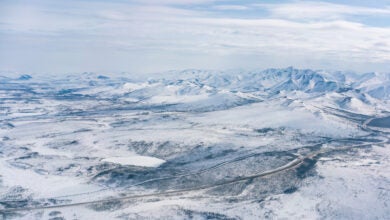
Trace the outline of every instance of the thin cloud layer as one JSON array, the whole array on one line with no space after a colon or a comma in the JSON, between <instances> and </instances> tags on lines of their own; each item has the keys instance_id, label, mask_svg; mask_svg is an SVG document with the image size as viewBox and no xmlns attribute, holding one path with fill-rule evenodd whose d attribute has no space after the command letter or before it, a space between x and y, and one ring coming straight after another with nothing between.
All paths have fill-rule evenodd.
<instances>
[{"instance_id":1,"label":"thin cloud layer","mask_svg":"<svg viewBox=\"0 0 390 220\"><path fill-rule=\"evenodd\" d=\"M373 17L382 16L390 16L390 7L381 8L367 7L348 5L344 5L332 3L324 2L303 2L296 2L281 4L255 4L256 7L265 8L270 12L272 16L285 18L286 19L308 19L325 20L344 19L348 16L375 16Z\"/></svg>"},{"instance_id":2,"label":"thin cloud layer","mask_svg":"<svg viewBox=\"0 0 390 220\"><path fill-rule=\"evenodd\" d=\"M0 41L5 43L0 44L0 69L7 70L42 72L115 71L145 72L185 68L261 68L293 65L298 67L365 70L387 71L390 66L390 27L383 24L390 16L388 7L379 8L321 2L292 2L261 4L251 2L195 0L185 1L150 1L114 1L110 2L94 1L5 1L0 12ZM379 26L371 23L379 16L378 20L382 21Z\"/></svg>"}]
</instances>

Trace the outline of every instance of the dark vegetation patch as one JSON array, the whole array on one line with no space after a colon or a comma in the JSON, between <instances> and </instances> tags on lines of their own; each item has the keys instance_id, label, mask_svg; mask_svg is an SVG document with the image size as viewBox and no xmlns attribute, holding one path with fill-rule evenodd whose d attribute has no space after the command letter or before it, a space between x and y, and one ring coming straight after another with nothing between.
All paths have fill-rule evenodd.
<instances>
[{"instance_id":1,"label":"dark vegetation patch","mask_svg":"<svg viewBox=\"0 0 390 220\"><path fill-rule=\"evenodd\" d=\"M231 217L230 217L226 215L214 212L205 212L192 210L186 209L182 209L178 212L183 214L185 219L198 219L217 220L235 220L239 218Z\"/></svg>"},{"instance_id":2,"label":"dark vegetation patch","mask_svg":"<svg viewBox=\"0 0 390 220\"><path fill-rule=\"evenodd\" d=\"M306 158L302 161L304 162L297 168L296 169L296 174L298 178L303 179L309 176L313 176L314 174L315 173L311 172L317 162L317 159Z\"/></svg>"},{"instance_id":3,"label":"dark vegetation patch","mask_svg":"<svg viewBox=\"0 0 390 220\"><path fill-rule=\"evenodd\" d=\"M90 208L96 211L110 211L117 210L123 207L123 203L119 200L113 200L111 201L101 202L89 205Z\"/></svg>"},{"instance_id":4,"label":"dark vegetation patch","mask_svg":"<svg viewBox=\"0 0 390 220\"><path fill-rule=\"evenodd\" d=\"M293 187L288 188L285 190L284 191L285 194L291 194L297 191L298 188L294 186L291 186Z\"/></svg>"}]
</instances>

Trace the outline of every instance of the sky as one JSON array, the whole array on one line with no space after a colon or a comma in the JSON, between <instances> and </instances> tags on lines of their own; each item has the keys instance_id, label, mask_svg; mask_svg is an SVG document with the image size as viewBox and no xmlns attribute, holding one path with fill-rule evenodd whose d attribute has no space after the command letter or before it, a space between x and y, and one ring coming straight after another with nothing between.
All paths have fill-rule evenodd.
<instances>
[{"instance_id":1,"label":"sky","mask_svg":"<svg viewBox=\"0 0 390 220\"><path fill-rule=\"evenodd\" d=\"M30 73L120 72L145 73L187 68L206 69L249 69L293 66L299 68L309 68L316 69L390 72L390 0L334 0L312 1L286 0L274 1L268 0L111 0L0 0L0 71L10 71Z\"/></svg>"}]
</instances>

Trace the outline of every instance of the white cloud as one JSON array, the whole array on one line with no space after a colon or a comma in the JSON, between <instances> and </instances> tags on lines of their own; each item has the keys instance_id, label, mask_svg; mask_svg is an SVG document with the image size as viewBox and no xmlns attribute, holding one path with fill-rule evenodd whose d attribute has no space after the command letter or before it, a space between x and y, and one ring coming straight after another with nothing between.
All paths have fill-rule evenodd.
<instances>
[{"instance_id":1,"label":"white cloud","mask_svg":"<svg viewBox=\"0 0 390 220\"><path fill-rule=\"evenodd\" d=\"M196 5L210 3L216 2L222 0L133 0L130 2L134 2L142 4L146 4L161 5Z\"/></svg>"},{"instance_id":2,"label":"white cloud","mask_svg":"<svg viewBox=\"0 0 390 220\"><path fill-rule=\"evenodd\" d=\"M382 66L390 67L390 27L374 27L342 19L342 16L335 16L333 20L323 19L295 19L297 15L285 16L286 11L279 10L284 4L268 8L273 12L271 17L261 17L250 19L240 19L222 15L215 16L212 10L208 11L168 5L150 5L102 2L84 3L73 3L71 11L67 2L56 2L55 6L48 4L44 7L30 4L7 6L8 13L0 17L0 41L4 42L0 47L0 66L23 66L24 70L35 69L40 70L45 69L57 71L62 68L66 71L117 70L156 71L160 69L192 67L196 68L251 67L261 65L265 67L288 65L312 67L356 68ZM333 8L333 12L329 12L329 3L324 4L326 9L319 10L318 16L327 12L337 14L341 12ZM360 9L360 13L368 13L368 9Z\"/></svg>"},{"instance_id":3,"label":"white cloud","mask_svg":"<svg viewBox=\"0 0 390 220\"><path fill-rule=\"evenodd\" d=\"M243 5L219 5L212 7L218 10L246 10L250 9L250 7Z\"/></svg>"},{"instance_id":4,"label":"white cloud","mask_svg":"<svg viewBox=\"0 0 390 220\"><path fill-rule=\"evenodd\" d=\"M281 4L254 4L253 6L264 8L270 11L273 16L282 18L291 19L319 19L323 20L336 19L340 19L348 15L369 15L374 16L383 15L390 16L390 8L377 8L348 5L337 4L324 2L308 2L300 1L298 2L287 3Z\"/></svg>"}]
</instances>

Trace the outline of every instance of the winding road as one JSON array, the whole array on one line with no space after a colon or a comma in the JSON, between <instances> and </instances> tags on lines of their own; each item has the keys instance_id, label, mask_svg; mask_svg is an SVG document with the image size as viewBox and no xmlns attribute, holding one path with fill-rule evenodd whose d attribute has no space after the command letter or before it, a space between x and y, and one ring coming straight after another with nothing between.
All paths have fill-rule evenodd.
<instances>
[{"instance_id":1,"label":"winding road","mask_svg":"<svg viewBox=\"0 0 390 220\"><path fill-rule=\"evenodd\" d=\"M372 144L367 142L365 143L350 146L327 149L322 149L304 156L299 156L295 159L284 165L274 169L260 173L255 174L234 179L230 180L226 180L215 184L209 185L205 185L186 189L174 190L162 192L146 194L125 196L112 198L81 202L72 203L64 204L57 204L45 206L36 206L30 207L12 208L4 209L0 210L0 213L10 213L15 212L37 210L50 209L88 205L98 204L112 202L121 201L125 201L133 199L151 197L167 195L171 195L189 192L196 191L204 190L214 188L220 186L231 184L256 178L265 177L289 170L296 168L303 164L305 160L312 159L317 156L321 154L333 151L340 151L355 148L369 146ZM381 142L377 142L376 144L387 143L389 139L385 139Z\"/></svg>"}]
</instances>

